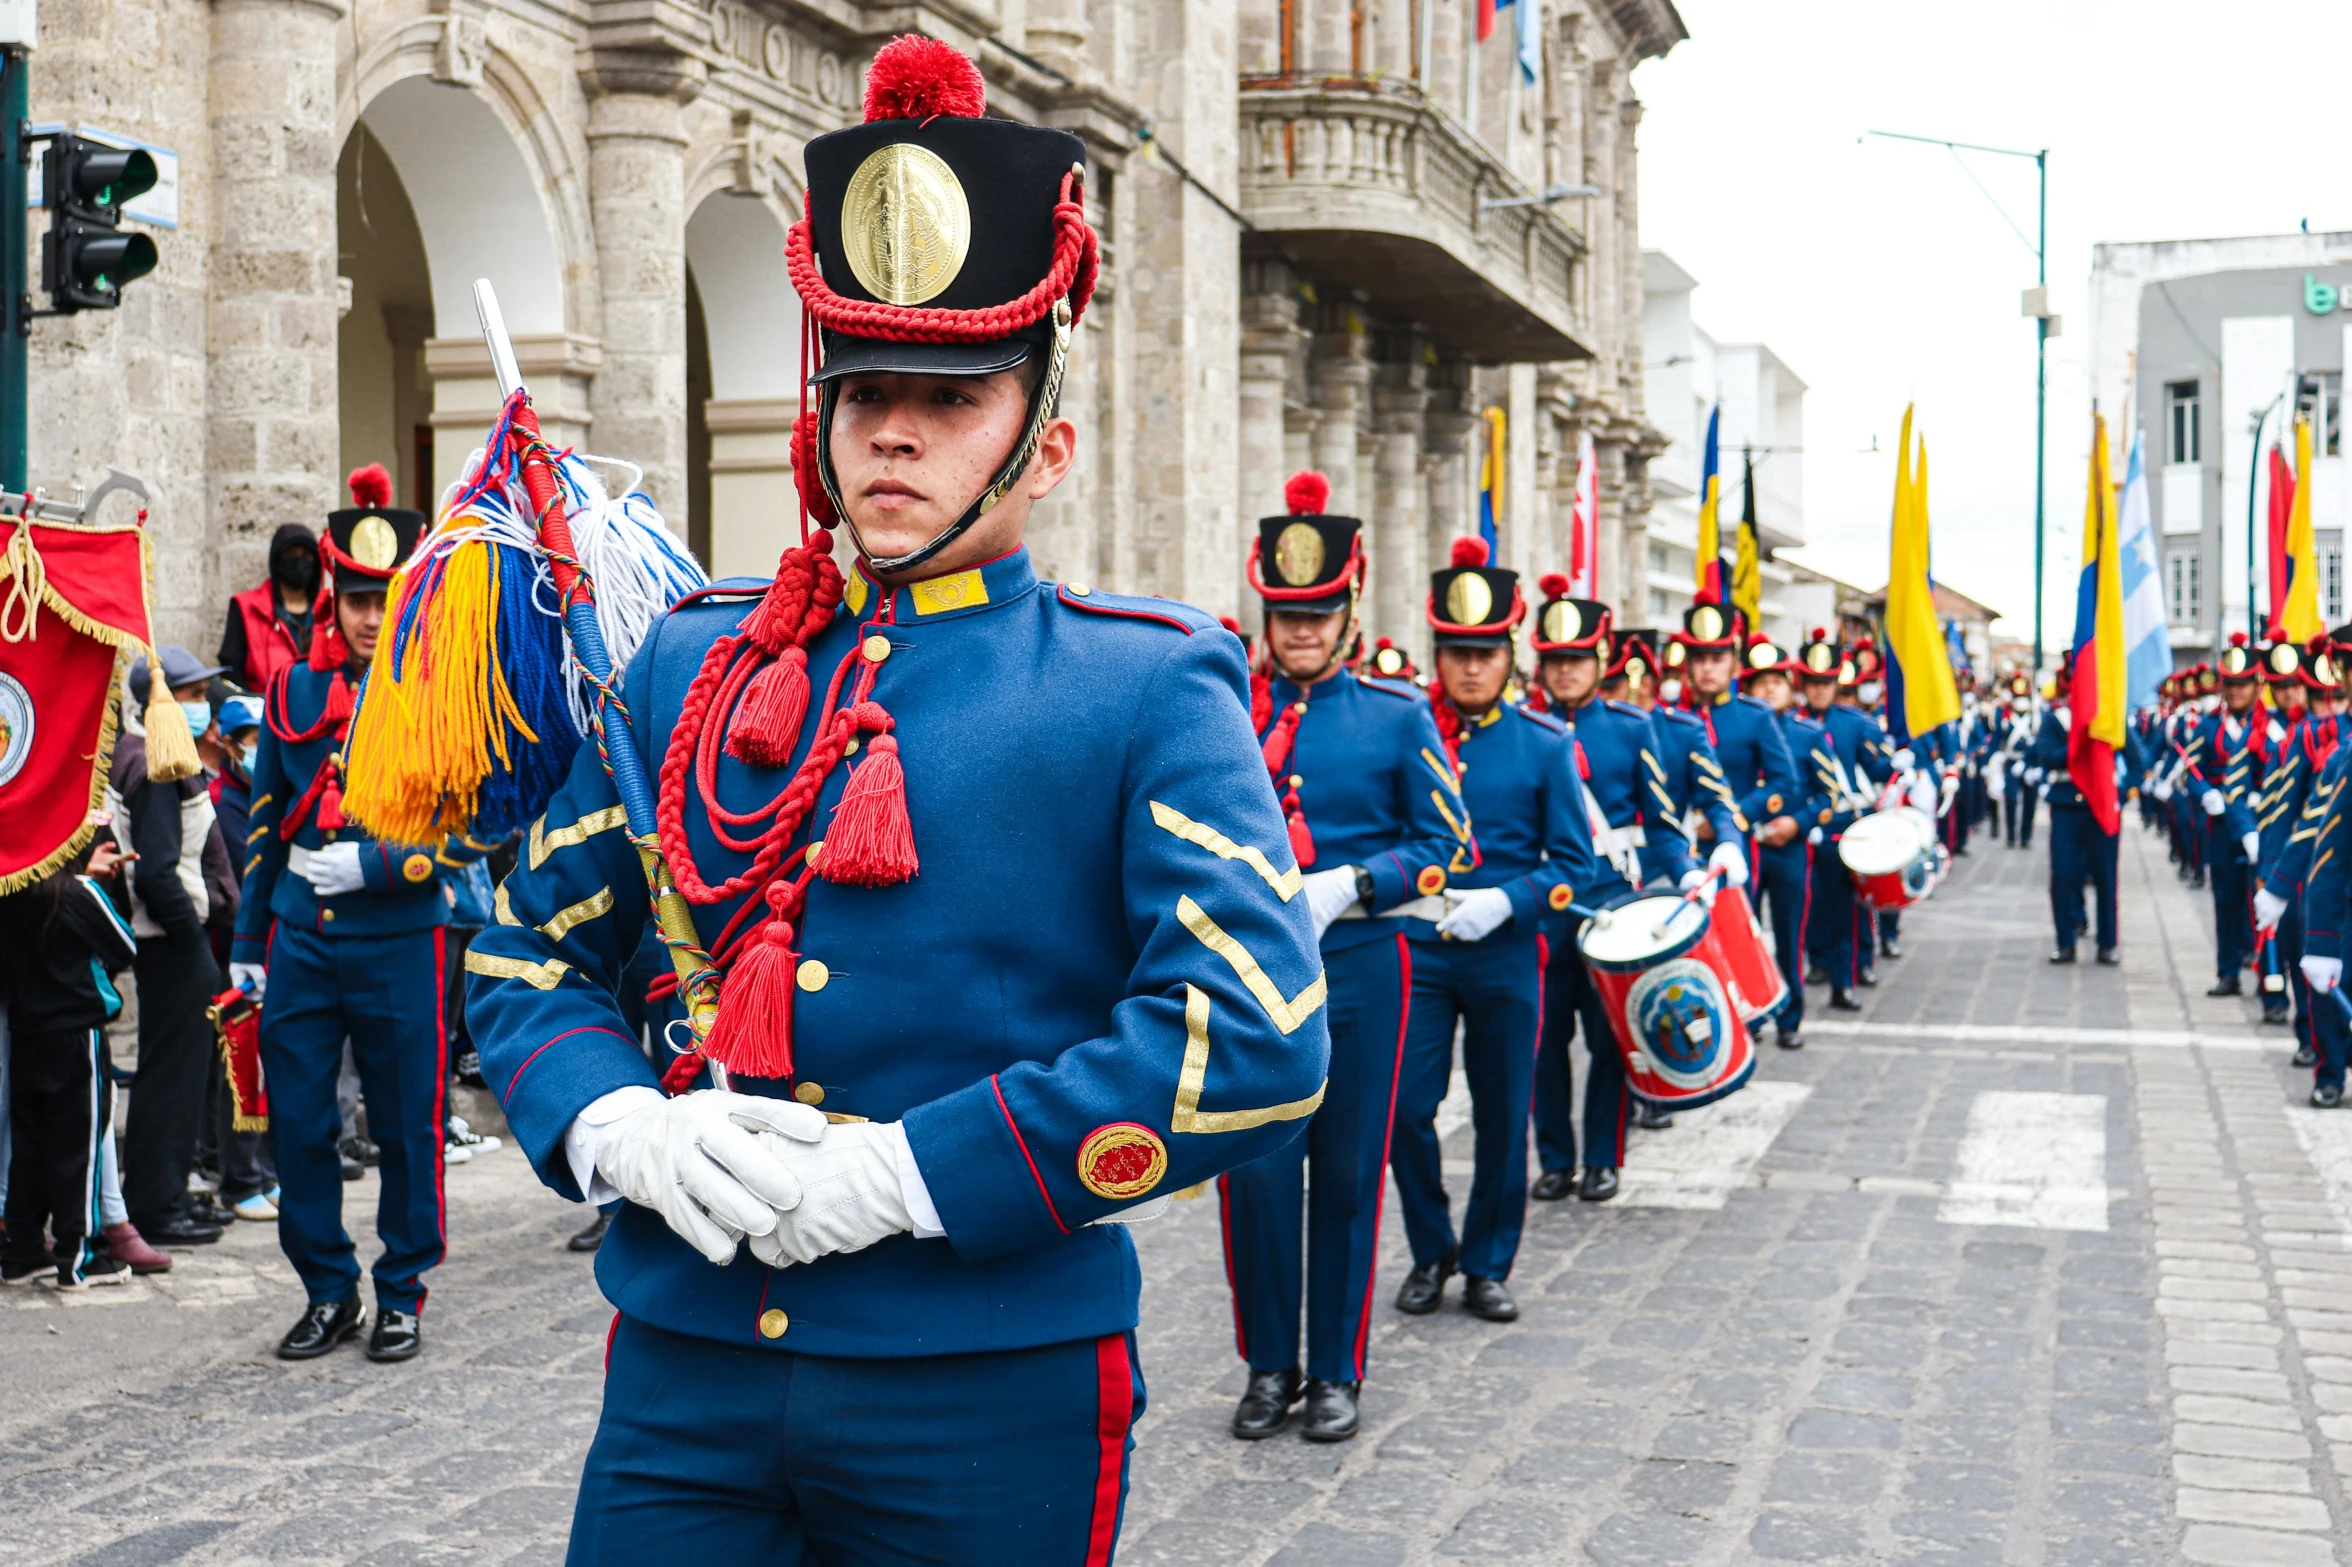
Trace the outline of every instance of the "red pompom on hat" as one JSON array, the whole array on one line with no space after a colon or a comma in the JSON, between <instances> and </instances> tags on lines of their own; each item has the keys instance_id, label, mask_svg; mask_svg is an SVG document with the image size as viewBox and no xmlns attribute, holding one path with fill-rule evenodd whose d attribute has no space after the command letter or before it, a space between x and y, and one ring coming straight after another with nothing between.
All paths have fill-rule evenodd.
<instances>
[{"instance_id":1,"label":"red pompom on hat","mask_svg":"<svg viewBox=\"0 0 2352 1567\"><path fill-rule=\"evenodd\" d=\"M1568 578L1563 574L1555 572L1543 575L1539 580L1539 590L1549 599L1562 599L1570 596L1570 584Z\"/></svg>"},{"instance_id":2,"label":"red pompom on hat","mask_svg":"<svg viewBox=\"0 0 2352 1567\"><path fill-rule=\"evenodd\" d=\"M2230 633L2229 644L2234 647L2243 647L2248 645L2248 636L2243 630Z\"/></svg>"},{"instance_id":3,"label":"red pompom on hat","mask_svg":"<svg viewBox=\"0 0 2352 1567\"><path fill-rule=\"evenodd\" d=\"M1374 646L1376 651L1389 649L1394 646L1393 639L1384 635L1376 638Z\"/></svg>"},{"instance_id":4,"label":"red pompom on hat","mask_svg":"<svg viewBox=\"0 0 2352 1567\"><path fill-rule=\"evenodd\" d=\"M350 472L347 482L354 506L362 508L384 508L390 506L393 494L392 478L381 463L371 463Z\"/></svg>"},{"instance_id":5,"label":"red pompom on hat","mask_svg":"<svg viewBox=\"0 0 2352 1567\"><path fill-rule=\"evenodd\" d=\"M1489 549L1484 540L1476 537L1462 537L1453 541L1451 548L1451 565L1455 567L1484 567L1489 561Z\"/></svg>"},{"instance_id":6,"label":"red pompom on hat","mask_svg":"<svg viewBox=\"0 0 2352 1567\"><path fill-rule=\"evenodd\" d=\"M977 118L985 114L986 86L977 65L964 53L942 40L911 34L895 38L878 52L870 67L864 101L864 120L925 120L942 116Z\"/></svg>"},{"instance_id":7,"label":"red pompom on hat","mask_svg":"<svg viewBox=\"0 0 2352 1567\"><path fill-rule=\"evenodd\" d=\"M1303 470L1291 476L1284 486L1285 509L1292 515L1317 515L1325 511L1330 496L1330 481L1326 475L1316 470Z\"/></svg>"}]
</instances>

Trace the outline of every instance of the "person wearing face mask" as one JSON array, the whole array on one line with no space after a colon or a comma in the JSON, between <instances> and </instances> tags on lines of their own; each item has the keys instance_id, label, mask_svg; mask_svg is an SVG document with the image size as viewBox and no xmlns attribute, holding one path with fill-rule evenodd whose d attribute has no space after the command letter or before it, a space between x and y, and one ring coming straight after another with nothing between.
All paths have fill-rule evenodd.
<instances>
[{"instance_id":1,"label":"person wearing face mask","mask_svg":"<svg viewBox=\"0 0 2352 1567\"><path fill-rule=\"evenodd\" d=\"M251 770L262 718L262 699L230 688L216 678L212 728L197 735L197 745L207 773L218 832L224 851L214 889L213 946L215 958L226 969L233 941L235 907L241 897L241 870L247 850L252 793ZM274 1221L277 1184L267 1130L238 1130L223 1066L216 1052L209 1076L207 1124L203 1146L210 1160L217 1160L220 1182L215 1201L245 1221ZM213 867L208 853L208 877Z\"/></svg>"},{"instance_id":2,"label":"person wearing face mask","mask_svg":"<svg viewBox=\"0 0 2352 1567\"><path fill-rule=\"evenodd\" d=\"M318 538L311 528L295 522L278 527L269 547L267 581L232 597L217 661L249 691L264 691L278 670L306 656L313 627L313 612L320 576Z\"/></svg>"}]
</instances>

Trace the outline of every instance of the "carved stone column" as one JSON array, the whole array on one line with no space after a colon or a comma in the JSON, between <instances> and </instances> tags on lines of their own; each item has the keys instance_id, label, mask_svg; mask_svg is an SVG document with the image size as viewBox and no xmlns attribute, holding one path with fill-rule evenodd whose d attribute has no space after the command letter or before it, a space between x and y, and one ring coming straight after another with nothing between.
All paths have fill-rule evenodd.
<instances>
[{"instance_id":1,"label":"carved stone column","mask_svg":"<svg viewBox=\"0 0 2352 1567\"><path fill-rule=\"evenodd\" d=\"M1350 307L1324 307L1325 324L1314 337L1310 367L1312 402L1317 414L1312 446L1314 465L1329 476L1331 483L1330 512L1362 517L1357 470L1357 434L1367 409L1371 377L1370 340L1360 316Z\"/></svg>"},{"instance_id":2,"label":"carved stone column","mask_svg":"<svg viewBox=\"0 0 2352 1567\"><path fill-rule=\"evenodd\" d=\"M1430 403L1425 358L1427 339L1418 333L1384 334L1373 390L1375 449L1369 519L1373 531L1375 612L1371 630L1420 648L1422 619L1417 612L1432 564L1425 548L1426 498L1420 470L1425 416Z\"/></svg>"},{"instance_id":3,"label":"carved stone column","mask_svg":"<svg viewBox=\"0 0 2352 1567\"><path fill-rule=\"evenodd\" d=\"M1282 489L1289 470L1285 465L1285 406L1292 362L1308 334L1299 324L1295 280L1288 266L1277 258L1245 263L1241 308L1238 451L1238 506L1236 518L1241 558L1245 559L1259 519L1283 511Z\"/></svg>"},{"instance_id":4,"label":"carved stone column","mask_svg":"<svg viewBox=\"0 0 2352 1567\"><path fill-rule=\"evenodd\" d=\"M1429 403L1423 422L1425 489L1425 557L1432 565L1445 558L1452 539L1474 532L1472 509L1473 437L1480 423L1472 399L1469 365L1443 360L1428 371Z\"/></svg>"},{"instance_id":5,"label":"carved stone column","mask_svg":"<svg viewBox=\"0 0 2352 1567\"><path fill-rule=\"evenodd\" d=\"M703 90L704 66L693 57L655 47L599 49L591 54L584 78L589 94L589 187L602 295L603 366L594 386L595 440L599 448L644 467L643 489L665 513L683 517L686 504L685 154L688 142L682 111Z\"/></svg>"}]
</instances>

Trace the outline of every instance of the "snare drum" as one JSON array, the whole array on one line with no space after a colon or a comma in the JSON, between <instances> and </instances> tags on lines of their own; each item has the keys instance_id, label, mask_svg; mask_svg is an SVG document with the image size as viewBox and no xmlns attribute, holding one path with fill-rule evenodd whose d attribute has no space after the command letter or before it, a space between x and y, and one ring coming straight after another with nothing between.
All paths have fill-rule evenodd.
<instances>
[{"instance_id":1,"label":"snare drum","mask_svg":"<svg viewBox=\"0 0 2352 1567\"><path fill-rule=\"evenodd\" d=\"M1778 1011L1787 994L1786 980L1772 949L1754 920L1753 907L1744 891L1724 887L1714 902L1711 922L1727 965L1726 983L1735 1006L1745 1021L1753 1023Z\"/></svg>"},{"instance_id":2,"label":"snare drum","mask_svg":"<svg viewBox=\"0 0 2352 1567\"><path fill-rule=\"evenodd\" d=\"M1603 1000L1627 1068L1629 1089L1639 1098L1668 1107L1702 1105L1742 1088L1754 1069L1754 1051L1735 992L1735 968L1719 925L1705 905L1675 894L1632 895L1603 909L1582 931L1577 940L1593 984Z\"/></svg>"},{"instance_id":3,"label":"snare drum","mask_svg":"<svg viewBox=\"0 0 2352 1567\"><path fill-rule=\"evenodd\" d=\"M1841 860L1854 877L1861 900L1880 910L1897 910L1918 902L1932 890L1938 874L1938 845L1932 820L1912 809L1894 808L1865 815L1848 828L1838 846Z\"/></svg>"}]
</instances>

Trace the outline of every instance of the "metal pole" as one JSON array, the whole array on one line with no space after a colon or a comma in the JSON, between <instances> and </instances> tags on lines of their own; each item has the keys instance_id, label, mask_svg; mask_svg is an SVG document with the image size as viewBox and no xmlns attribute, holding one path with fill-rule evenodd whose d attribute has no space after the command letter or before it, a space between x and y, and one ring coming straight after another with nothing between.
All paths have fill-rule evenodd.
<instances>
[{"instance_id":1,"label":"metal pole","mask_svg":"<svg viewBox=\"0 0 2352 1567\"><path fill-rule=\"evenodd\" d=\"M22 494L28 487L28 334L30 323L27 271L27 167L23 137L29 111L29 55L19 47L0 48L0 490Z\"/></svg>"},{"instance_id":2,"label":"metal pole","mask_svg":"<svg viewBox=\"0 0 2352 1567\"><path fill-rule=\"evenodd\" d=\"M2035 499L2033 665L2038 679L2044 660L2044 572L2045 566L2047 345L2050 325L2046 314L2037 319L2036 474ZM2047 291L2047 148L2034 154L2039 178L2039 222L2037 252L2037 284Z\"/></svg>"},{"instance_id":3,"label":"metal pole","mask_svg":"<svg viewBox=\"0 0 2352 1567\"><path fill-rule=\"evenodd\" d=\"M2247 630L2249 645L2257 641L2254 628L2256 494L2263 466L2262 459L2261 436L2269 411L2278 404L2275 398L2273 403L2258 412L2253 431L2248 487L2247 520L2247 561L2248 583ZM2217 628L2224 628L2223 616L2217 612L2216 621Z\"/></svg>"}]
</instances>

